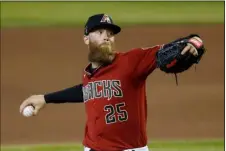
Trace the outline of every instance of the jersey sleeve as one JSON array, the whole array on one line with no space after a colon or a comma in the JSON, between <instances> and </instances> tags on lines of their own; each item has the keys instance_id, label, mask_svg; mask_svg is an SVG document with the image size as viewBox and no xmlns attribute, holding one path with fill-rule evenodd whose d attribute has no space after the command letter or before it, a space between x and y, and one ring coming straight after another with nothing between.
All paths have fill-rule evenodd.
<instances>
[{"instance_id":1,"label":"jersey sleeve","mask_svg":"<svg viewBox=\"0 0 226 151\"><path fill-rule=\"evenodd\" d=\"M157 45L153 47L141 48L137 48L131 51L130 60L131 64L132 64L134 69L133 72L133 76L135 76L137 78L146 78L151 72L157 68L156 58L156 54L157 52L161 47L161 45Z\"/></svg>"}]
</instances>

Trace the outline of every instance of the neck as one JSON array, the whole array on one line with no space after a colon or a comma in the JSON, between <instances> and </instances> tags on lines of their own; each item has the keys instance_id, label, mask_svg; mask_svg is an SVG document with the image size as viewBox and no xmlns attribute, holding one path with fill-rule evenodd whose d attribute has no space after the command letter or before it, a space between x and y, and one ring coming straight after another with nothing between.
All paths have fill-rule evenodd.
<instances>
[{"instance_id":1,"label":"neck","mask_svg":"<svg viewBox=\"0 0 226 151\"><path fill-rule=\"evenodd\" d=\"M105 63L95 62L91 62L92 69L93 68L97 68L104 64ZM108 64L111 63L114 59L115 58L115 54L110 56L109 55L110 62L106 64Z\"/></svg>"},{"instance_id":2,"label":"neck","mask_svg":"<svg viewBox=\"0 0 226 151\"><path fill-rule=\"evenodd\" d=\"M100 66L100 64L95 62L92 62L91 64L92 68L96 68Z\"/></svg>"}]
</instances>

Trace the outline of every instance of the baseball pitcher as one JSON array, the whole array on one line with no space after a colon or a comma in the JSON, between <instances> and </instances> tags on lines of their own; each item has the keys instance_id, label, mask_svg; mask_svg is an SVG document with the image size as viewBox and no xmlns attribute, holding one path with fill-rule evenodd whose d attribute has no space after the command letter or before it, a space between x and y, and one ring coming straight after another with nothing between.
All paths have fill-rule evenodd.
<instances>
[{"instance_id":1,"label":"baseball pitcher","mask_svg":"<svg viewBox=\"0 0 226 151\"><path fill-rule=\"evenodd\" d=\"M23 101L20 107L20 113L27 105L32 105L34 109L33 115L37 115L41 108L50 103L84 103L86 112L86 119L85 134L83 142L85 151L148 151L146 130L147 114L147 110L146 89L145 85L147 77L156 69L160 69L162 72L175 74L186 71L194 64L198 64L205 51L203 41L198 34L192 34L178 39L166 44L162 44L147 48L135 48L126 52L119 52L115 50L115 35L121 31L120 27L114 24L112 18L105 14L97 14L88 18L87 22L84 29L84 42L87 46L89 50L88 58L89 62L82 75L83 81L79 84L69 88L46 94L40 95L32 95Z\"/></svg>"}]
</instances>

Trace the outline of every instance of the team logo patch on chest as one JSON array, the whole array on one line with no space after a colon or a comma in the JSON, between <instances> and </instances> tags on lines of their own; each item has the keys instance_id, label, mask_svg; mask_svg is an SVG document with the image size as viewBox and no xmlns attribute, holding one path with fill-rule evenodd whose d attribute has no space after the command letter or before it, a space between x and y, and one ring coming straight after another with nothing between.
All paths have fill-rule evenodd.
<instances>
[{"instance_id":1,"label":"team logo patch on chest","mask_svg":"<svg viewBox=\"0 0 226 151\"><path fill-rule=\"evenodd\" d=\"M87 85L83 86L83 96L84 102L94 99L103 98L107 98L105 99L110 100L114 97L123 97L123 92L121 88L121 84L120 80L103 80L99 81L89 82Z\"/></svg>"}]
</instances>

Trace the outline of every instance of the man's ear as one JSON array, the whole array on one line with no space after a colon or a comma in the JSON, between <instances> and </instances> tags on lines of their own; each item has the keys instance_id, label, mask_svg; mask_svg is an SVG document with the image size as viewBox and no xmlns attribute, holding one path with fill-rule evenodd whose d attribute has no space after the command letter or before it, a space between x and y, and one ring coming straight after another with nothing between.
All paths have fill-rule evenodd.
<instances>
[{"instance_id":1,"label":"man's ear","mask_svg":"<svg viewBox=\"0 0 226 151\"><path fill-rule=\"evenodd\" d=\"M87 45L89 45L89 36L88 35L84 35L84 43Z\"/></svg>"}]
</instances>

